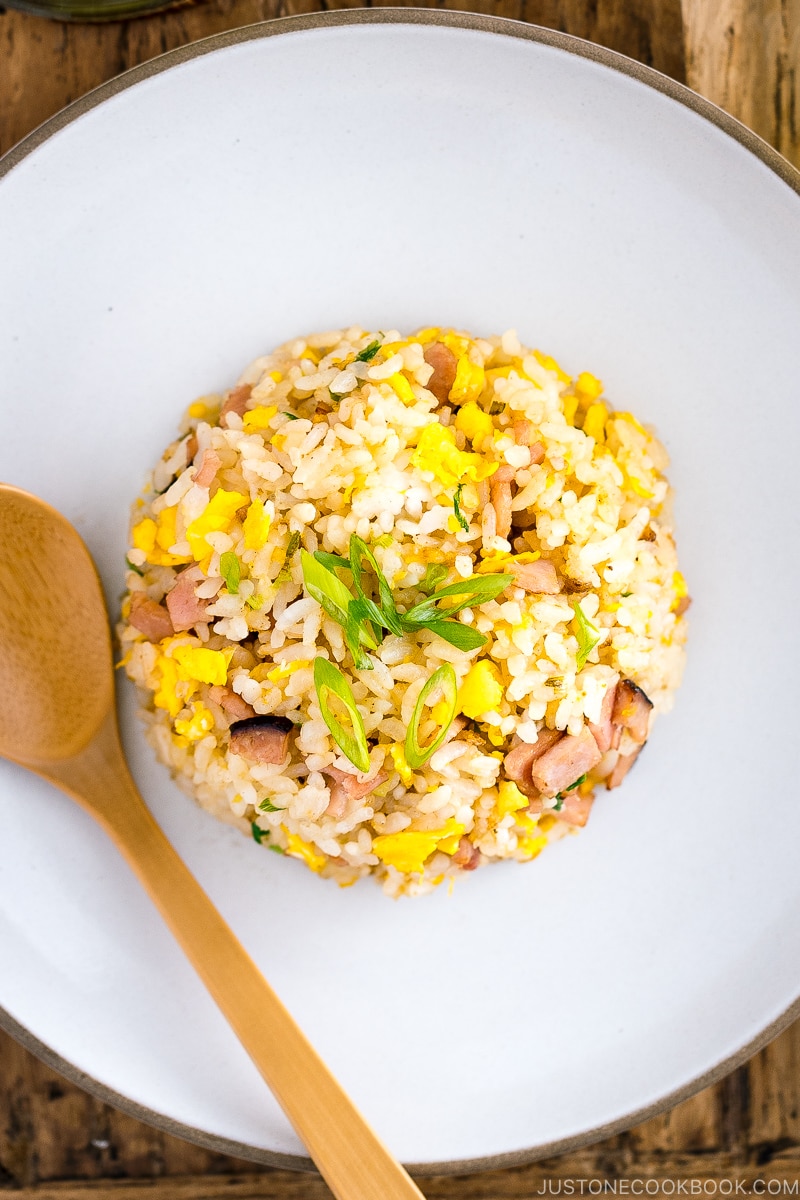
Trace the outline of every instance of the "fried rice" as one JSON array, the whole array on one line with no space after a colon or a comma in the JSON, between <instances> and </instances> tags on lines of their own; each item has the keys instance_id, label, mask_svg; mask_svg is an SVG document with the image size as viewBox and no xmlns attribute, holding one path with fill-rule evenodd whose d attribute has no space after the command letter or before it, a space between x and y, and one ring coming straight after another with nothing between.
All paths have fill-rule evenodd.
<instances>
[{"instance_id":1,"label":"fried rice","mask_svg":"<svg viewBox=\"0 0 800 1200\"><path fill-rule=\"evenodd\" d=\"M670 709L683 667L688 594L675 557L664 446L630 412L614 412L597 377L585 371L572 377L548 355L521 345L514 331L488 339L449 329L374 333L355 328L294 339L253 363L228 392L195 400L134 507L120 635L125 670L138 687L148 738L182 785L212 814L237 824L261 844L345 885L374 874L389 894L419 894L495 859L533 860L548 843L585 824L595 797L620 784L647 740L656 714Z\"/></svg>"}]
</instances>

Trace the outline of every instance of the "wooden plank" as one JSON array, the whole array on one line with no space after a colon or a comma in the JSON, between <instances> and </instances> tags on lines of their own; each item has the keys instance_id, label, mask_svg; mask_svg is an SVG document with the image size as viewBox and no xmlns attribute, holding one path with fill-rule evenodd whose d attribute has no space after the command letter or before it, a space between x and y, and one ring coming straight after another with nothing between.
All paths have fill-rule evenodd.
<instances>
[{"instance_id":1,"label":"wooden plank","mask_svg":"<svg viewBox=\"0 0 800 1200\"><path fill-rule=\"evenodd\" d=\"M692 0L683 0L683 13L686 35L687 80L690 86L745 123L796 165L800 167L800 4L794 0Z\"/></svg>"},{"instance_id":2,"label":"wooden plank","mask_svg":"<svg viewBox=\"0 0 800 1200\"><path fill-rule=\"evenodd\" d=\"M428 1200L524 1200L541 1196L642 1195L658 1197L681 1195L799 1195L800 1154L796 1149L774 1159L766 1166L755 1163L743 1164L722 1152L699 1159L685 1155L672 1155L651 1166L627 1169L612 1175L599 1169L592 1155L564 1164L559 1159L528 1167L457 1177L421 1177L418 1181ZM90 1183L62 1182L14 1191L17 1200L138 1200L329 1200L331 1194L320 1180L294 1173L272 1172L152 1181L106 1181Z\"/></svg>"}]
</instances>

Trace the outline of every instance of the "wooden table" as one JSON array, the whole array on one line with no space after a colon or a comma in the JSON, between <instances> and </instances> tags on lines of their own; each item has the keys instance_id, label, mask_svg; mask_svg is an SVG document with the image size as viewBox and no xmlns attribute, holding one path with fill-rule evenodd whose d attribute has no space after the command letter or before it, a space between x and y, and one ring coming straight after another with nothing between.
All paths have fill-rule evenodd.
<instances>
[{"instance_id":1,"label":"wooden table","mask_svg":"<svg viewBox=\"0 0 800 1200\"><path fill-rule=\"evenodd\" d=\"M427 1178L421 1182L428 1200L506 1200L558 1193L588 1196L617 1180L618 1194L690 1195L706 1182L706 1194L737 1194L737 1184L751 1190L755 1180L798 1196L800 1172L800 1022L725 1080L648 1123L587 1149L530 1166L455 1178ZM105 1105L57 1075L0 1032L0 1190L39 1200L87 1200L90 1196L129 1200L144 1194L156 1200L325 1200L330 1191L315 1177L263 1168L183 1143ZM633 56L686 83L737 116L800 167L800 0L483 0L450 4L444 6L494 13L565 30ZM328 0L205 0L169 13L105 25L67 25L0 9L0 151L6 150L47 117L103 81L166 50L210 34L276 16L341 6Z\"/></svg>"}]
</instances>

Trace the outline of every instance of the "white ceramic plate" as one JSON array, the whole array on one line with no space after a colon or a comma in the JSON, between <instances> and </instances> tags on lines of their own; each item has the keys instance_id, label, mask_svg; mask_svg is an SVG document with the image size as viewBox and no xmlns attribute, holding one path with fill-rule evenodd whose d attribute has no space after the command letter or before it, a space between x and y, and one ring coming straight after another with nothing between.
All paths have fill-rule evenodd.
<instances>
[{"instance_id":1,"label":"white ceramic plate","mask_svg":"<svg viewBox=\"0 0 800 1200\"><path fill-rule=\"evenodd\" d=\"M77 524L101 569L112 609L121 586L128 503L195 395L230 384L247 361L295 333L359 322L374 328L448 323L490 333L512 327L570 367L600 374L614 403L656 424L672 454L680 554L694 597L686 684L624 789L599 801L586 832L547 851L533 866L497 865L432 898L392 903L368 882L340 891L197 812L151 759L123 686L121 723L134 772L160 823L342 1082L402 1160L436 1170L513 1162L598 1138L682 1097L732 1066L790 1018L800 987L800 819L793 752L797 710L798 331L800 327L800 203L797 175L752 135L677 85L612 53L528 26L460 14L369 9L286 20L210 39L129 73L58 117L5 160L0 195L0 376L4 395L0 477L40 494ZM5 1024L66 1073L163 1127L261 1161L302 1163L302 1147L113 847L72 803L4 762L0 770L0 998Z\"/></svg>"}]
</instances>

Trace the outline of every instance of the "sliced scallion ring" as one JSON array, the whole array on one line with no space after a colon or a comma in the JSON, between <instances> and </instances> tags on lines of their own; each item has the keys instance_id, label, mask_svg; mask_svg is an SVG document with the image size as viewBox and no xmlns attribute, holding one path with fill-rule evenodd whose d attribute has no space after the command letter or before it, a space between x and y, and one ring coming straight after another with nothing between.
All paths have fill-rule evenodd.
<instances>
[{"instance_id":1,"label":"sliced scallion ring","mask_svg":"<svg viewBox=\"0 0 800 1200\"><path fill-rule=\"evenodd\" d=\"M368 772L370 768L369 751L363 721L357 708L351 688L342 672L326 658L320 656L314 659L313 670L315 686L322 716L335 742L349 760L362 772ZM337 697L345 707L350 718L351 729L347 730L330 709L329 699L332 694Z\"/></svg>"},{"instance_id":2,"label":"sliced scallion ring","mask_svg":"<svg viewBox=\"0 0 800 1200\"><path fill-rule=\"evenodd\" d=\"M434 672L423 686L418 697L406 735L404 750L406 761L413 770L423 765L443 743L456 712L458 688L454 669L451 664L445 663ZM439 732L432 742L425 746L419 744L419 726L423 716L423 709L427 698L436 687L441 687L447 708L447 714Z\"/></svg>"}]
</instances>

